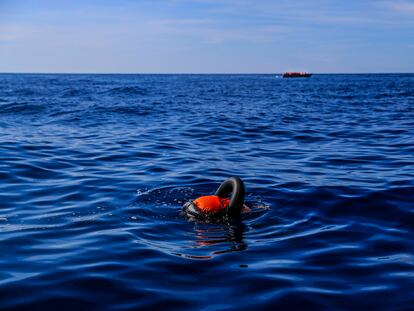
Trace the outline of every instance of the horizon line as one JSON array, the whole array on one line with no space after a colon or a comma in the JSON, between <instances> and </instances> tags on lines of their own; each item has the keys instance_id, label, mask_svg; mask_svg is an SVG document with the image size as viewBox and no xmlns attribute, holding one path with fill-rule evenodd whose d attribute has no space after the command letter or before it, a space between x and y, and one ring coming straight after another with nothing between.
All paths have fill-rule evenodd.
<instances>
[{"instance_id":1,"label":"horizon line","mask_svg":"<svg viewBox=\"0 0 414 311\"><path fill-rule=\"evenodd\" d=\"M0 70L0 74L29 74L52 75L91 75L281 75L285 72L265 73L259 73L261 72L254 73L232 72L210 72L191 72L187 73L185 72L181 73L177 72L156 72L152 73L150 72L1 72ZM362 74L379 74L377 75L386 74L414 74L414 72L315 72L305 71L306 73L310 73L313 75L330 75L339 74L343 75Z\"/></svg>"}]
</instances>

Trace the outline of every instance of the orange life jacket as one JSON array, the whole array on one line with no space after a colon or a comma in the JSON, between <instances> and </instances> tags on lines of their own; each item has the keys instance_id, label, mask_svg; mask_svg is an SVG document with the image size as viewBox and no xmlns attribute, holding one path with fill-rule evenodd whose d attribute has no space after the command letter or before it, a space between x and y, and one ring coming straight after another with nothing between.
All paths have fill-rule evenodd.
<instances>
[{"instance_id":1,"label":"orange life jacket","mask_svg":"<svg viewBox=\"0 0 414 311\"><path fill-rule=\"evenodd\" d=\"M213 195L209 195L211 196L204 196L200 197L193 201L194 204L204 213L217 213L227 208L229 204L230 200L226 198L221 198L217 196Z\"/></svg>"}]
</instances>

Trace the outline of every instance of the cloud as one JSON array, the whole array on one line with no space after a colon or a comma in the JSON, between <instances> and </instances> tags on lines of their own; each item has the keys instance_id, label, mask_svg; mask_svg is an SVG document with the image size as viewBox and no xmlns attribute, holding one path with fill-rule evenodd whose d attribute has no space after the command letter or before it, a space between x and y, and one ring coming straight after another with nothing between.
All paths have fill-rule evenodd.
<instances>
[{"instance_id":1,"label":"cloud","mask_svg":"<svg viewBox=\"0 0 414 311\"><path fill-rule=\"evenodd\" d=\"M212 44L218 44L226 42L272 42L279 35L289 32L289 28L284 26L272 25L242 25L225 22L221 20L207 19L160 19L156 20L148 21L147 27L151 32L155 32L162 35L168 35L166 34L190 37L197 40L198 42Z\"/></svg>"},{"instance_id":2,"label":"cloud","mask_svg":"<svg viewBox=\"0 0 414 311\"><path fill-rule=\"evenodd\" d=\"M414 4L413 2L401 1L386 1L385 4L385 6L395 11L406 14L414 15Z\"/></svg>"},{"instance_id":3,"label":"cloud","mask_svg":"<svg viewBox=\"0 0 414 311\"><path fill-rule=\"evenodd\" d=\"M378 27L384 27L398 25L407 25L407 22L413 24L414 21L400 20L396 18L395 14L390 14L390 8L395 12L413 13L414 7L414 3L400 0L393 1L387 0L379 1L375 0L359 1L316 0L312 1L304 0L297 0L293 1L287 0L269 1L263 0L259 1L253 0L197 0L198 3L205 5L204 11L225 18L231 18L236 21L255 20L259 20L263 23L276 23L279 25L290 25L292 24L309 27L320 26L342 26L363 27L367 26ZM187 3L189 0L175 0L175 3Z\"/></svg>"},{"instance_id":4,"label":"cloud","mask_svg":"<svg viewBox=\"0 0 414 311\"><path fill-rule=\"evenodd\" d=\"M33 36L37 35L41 33L45 30L40 27L29 26L17 24L7 24L9 25L4 25L1 27L0 34L0 41L7 42L11 42L19 40L24 40Z\"/></svg>"}]
</instances>

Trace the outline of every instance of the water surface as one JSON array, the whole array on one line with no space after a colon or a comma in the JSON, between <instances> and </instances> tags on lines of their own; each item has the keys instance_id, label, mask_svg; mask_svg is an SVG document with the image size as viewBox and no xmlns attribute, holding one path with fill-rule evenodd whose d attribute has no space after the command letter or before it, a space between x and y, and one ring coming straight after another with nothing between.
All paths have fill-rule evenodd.
<instances>
[{"instance_id":1,"label":"water surface","mask_svg":"<svg viewBox=\"0 0 414 311\"><path fill-rule=\"evenodd\" d=\"M413 308L414 272L414 75L316 75L309 79L283 79L270 75L59 75L1 74L0 80L0 309L65 310L99 310L165 309L174 310L277 310L366 309L409 310ZM244 179L248 193L246 202L253 210L236 219L220 223L189 222L178 212L186 200L214 192L222 180L235 174Z\"/></svg>"}]
</instances>

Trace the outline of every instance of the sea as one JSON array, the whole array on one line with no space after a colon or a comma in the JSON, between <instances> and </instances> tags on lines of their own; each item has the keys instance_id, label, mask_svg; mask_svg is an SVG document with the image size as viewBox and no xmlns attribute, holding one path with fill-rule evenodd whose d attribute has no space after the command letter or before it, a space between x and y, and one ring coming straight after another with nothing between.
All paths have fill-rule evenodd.
<instances>
[{"instance_id":1,"label":"sea","mask_svg":"<svg viewBox=\"0 0 414 311\"><path fill-rule=\"evenodd\" d=\"M4 74L0 76L0 310L333 310L414 310L414 74L317 74L307 79L284 79L276 75ZM181 213L182 204L203 195L213 194L222 182L232 176L239 176L245 182L247 210L238 217L209 220L191 220Z\"/></svg>"}]
</instances>

